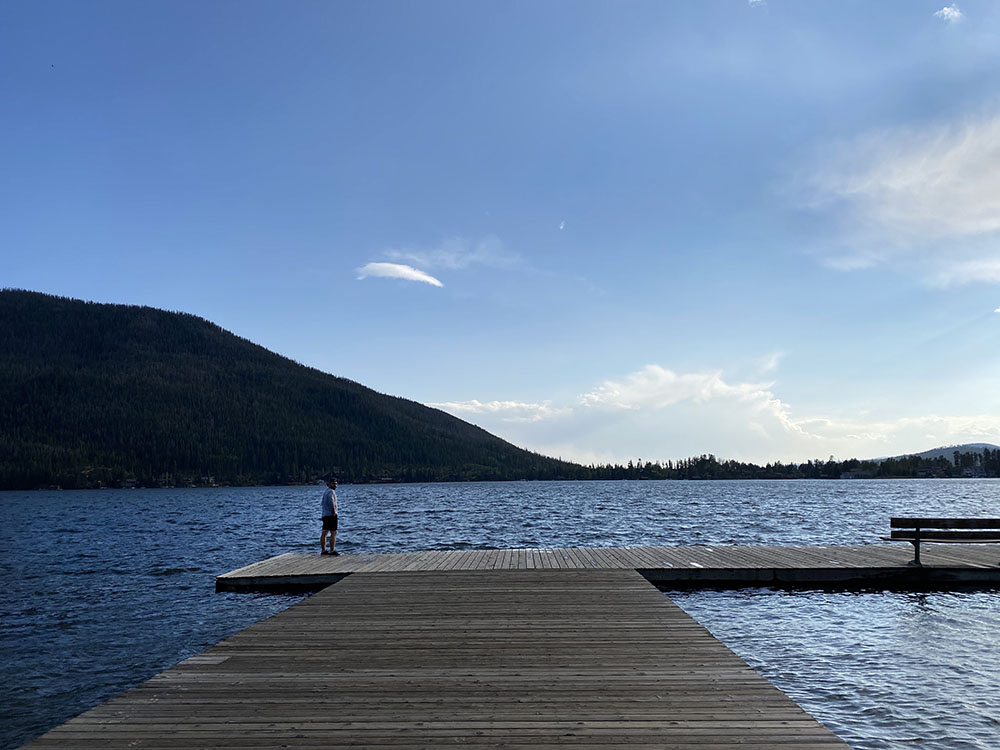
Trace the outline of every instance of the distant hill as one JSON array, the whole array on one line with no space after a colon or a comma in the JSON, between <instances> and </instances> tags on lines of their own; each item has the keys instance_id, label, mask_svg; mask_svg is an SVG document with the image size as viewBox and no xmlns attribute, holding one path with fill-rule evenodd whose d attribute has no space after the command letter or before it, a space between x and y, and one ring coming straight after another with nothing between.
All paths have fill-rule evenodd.
<instances>
[{"instance_id":1,"label":"distant hill","mask_svg":"<svg viewBox=\"0 0 1000 750\"><path fill-rule=\"evenodd\" d=\"M968 443L964 444L940 447L914 454L905 454L897 456L869 459L873 461L880 462L888 460L897 460L909 457L913 457L930 460L943 458L954 464L954 457L956 453L963 454L981 454L986 450L992 451L1000 450L1000 446L987 443Z\"/></svg>"},{"instance_id":2,"label":"distant hill","mask_svg":"<svg viewBox=\"0 0 1000 750\"><path fill-rule=\"evenodd\" d=\"M143 307L93 303L18 290L0 290L0 490L46 486L78 487L202 483L210 481L241 484L308 482L333 471L342 480L466 480L576 477L583 468L526 451L448 414L402 398L380 394L357 383L309 368L265 349L196 316Z\"/></svg>"}]
</instances>

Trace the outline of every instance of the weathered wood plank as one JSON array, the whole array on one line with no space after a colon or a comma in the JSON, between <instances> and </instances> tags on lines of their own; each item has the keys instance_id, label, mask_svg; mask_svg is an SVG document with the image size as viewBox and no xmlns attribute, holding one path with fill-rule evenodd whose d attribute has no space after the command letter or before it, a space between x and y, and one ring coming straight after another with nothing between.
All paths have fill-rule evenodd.
<instances>
[{"instance_id":1,"label":"weathered wood plank","mask_svg":"<svg viewBox=\"0 0 1000 750\"><path fill-rule=\"evenodd\" d=\"M250 627L28 744L34 750L69 746L87 748L289 747L422 748L459 744L479 747L724 748L744 747L831 748L845 745L631 569L557 568L557 551L522 550L506 559L533 569L493 569L507 551L423 555L396 563L437 566L487 565L490 569L355 573L274 617ZM617 565L650 561L626 550L579 557Z\"/></svg>"},{"instance_id":2,"label":"weathered wood plank","mask_svg":"<svg viewBox=\"0 0 1000 750\"><path fill-rule=\"evenodd\" d=\"M324 556L316 554L285 554L218 576L217 587L226 590L254 589L292 585L323 587L351 573L465 570L506 570L639 569L659 583L677 582L694 586L700 581L712 585L767 585L778 580L787 585L799 581L805 585L857 583L913 586L957 583L1000 584L1000 555L994 546L936 544L926 547L923 570L916 571L909 564L912 554L908 546L895 545L783 546L724 546L539 549L436 551L407 553Z\"/></svg>"}]
</instances>

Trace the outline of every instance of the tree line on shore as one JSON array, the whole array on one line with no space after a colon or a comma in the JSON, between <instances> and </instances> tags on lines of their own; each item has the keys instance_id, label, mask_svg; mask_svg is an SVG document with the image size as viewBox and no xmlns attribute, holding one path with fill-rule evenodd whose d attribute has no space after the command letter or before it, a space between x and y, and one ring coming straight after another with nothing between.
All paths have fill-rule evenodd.
<instances>
[{"instance_id":1,"label":"tree line on shore","mask_svg":"<svg viewBox=\"0 0 1000 750\"><path fill-rule=\"evenodd\" d=\"M587 466L589 479L685 480L736 479L834 479L1000 477L1000 450L985 448L980 451L954 451L951 459L941 456L930 458L914 455L876 460L860 460L855 458L839 461L831 457L827 460L816 459L801 463L768 463L762 466L752 463L729 460L718 460L714 455L708 454L676 461L655 462L630 461L626 464Z\"/></svg>"},{"instance_id":2,"label":"tree line on shore","mask_svg":"<svg viewBox=\"0 0 1000 750\"><path fill-rule=\"evenodd\" d=\"M91 303L16 290L1 290L0 295L0 489L128 487L132 486L241 485L310 483L331 474L346 482L400 482L628 479L773 479L861 477L1000 476L1000 449L956 455L954 461L913 456L876 462L830 460L760 466L706 455L675 461L582 466L524 450L442 411L375 391L284 358L195 316L141 307Z\"/></svg>"},{"instance_id":3,"label":"tree line on shore","mask_svg":"<svg viewBox=\"0 0 1000 750\"><path fill-rule=\"evenodd\" d=\"M768 463L763 466L705 455L676 461L656 462L630 461L626 464L578 465L563 462L558 470L551 468L542 456L538 465L507 466L504 471L495 466L470 464L442 469L429 466L396 466L385 463L345 463L326 470L289 464L253 469L232 461L223 461L208 468L193 470L173 462L166 465L161 461L125 466L95 466L85 463L85 456L65 451L57 463L35 466L31 472L15 471L13 465L0 464L0 489L62 488L66 489L235 485L279 485L312 483L332 474L345 483L394 483L467 481L566 480L756 480L1000 477L1000 450L985 449L981 452L955 452L954 461L941 457L931 459L911 456L876 461L846 460L811 460L804 463Z\"/></svg>"}]
</instances>

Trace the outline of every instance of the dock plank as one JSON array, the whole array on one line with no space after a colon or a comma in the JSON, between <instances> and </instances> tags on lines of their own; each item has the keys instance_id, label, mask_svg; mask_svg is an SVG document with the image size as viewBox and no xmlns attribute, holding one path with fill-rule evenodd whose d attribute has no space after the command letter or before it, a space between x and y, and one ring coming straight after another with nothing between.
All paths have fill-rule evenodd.
<instances>
[{"instance_id":1,"label":"dock plank","mask_svg":"<svg viewBox=\"0 0 1000 750\"><path fill-rule=\"evenodd\" d=\"M321 588L347 574L463 570L575 570L636 569L660 584L708 585L833 584L859 583L908 586L960 583L1000 585L1000 549L992 545L926 545L923 568L911 567L912 550L909 544L888 545L744 546L725 545L632 547L624 548L549 548L489 550L435 550L404 553L327 556L287 553L217 576L218 590L254 590L295 586Z\"/></svg>"},{"instance_id":2,"label":"dock plank","mask_svg":"<svg viewBox=\"0 0 1000 750\"><path fill-rule=\"evenodd\" d=\"M632 569L533 568L355 573L281 613L248 628L28 744L27 748L228 748L428 748L450 744L513 748L731 748L748 745L763 748L846 748L845 744L721 643ZM543 565L542 551L523 550L520 559ZM504 555L476 554L472 561L491 566ZM626 558L605 553L594 557L621 566ZM422 556L423 562L441 566L445 556Z\"/></svg>"}]
</instances>

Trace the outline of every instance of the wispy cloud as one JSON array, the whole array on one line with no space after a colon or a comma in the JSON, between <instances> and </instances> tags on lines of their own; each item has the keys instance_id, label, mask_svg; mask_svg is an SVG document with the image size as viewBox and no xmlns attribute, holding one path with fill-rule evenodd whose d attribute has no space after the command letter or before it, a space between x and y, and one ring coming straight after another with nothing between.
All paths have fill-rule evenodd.
<instances>
[{"instance_id":1,"label":"wispy cloud","mask_svg":"<svg viewBox=\"0 0 1000 750\"><path fill-rule=\"evenodd\" d=\"M935 16L949 23L955 23L961 21L965 16L955 3L942 8L934 13Z\"/></svg>"},{"instance_id":2,"label":"wispy cloud","mask_svg":"<svg viewBox=\"0 0 1000 750\"><path fill-rule=\"evenodd\" d=\"M501 240L494 236L488 236L476 241L471 241L461 238L451 238L430 249L414 248L392 248L385 251L385 256L391 260L411 263L417 266L430 269L437 268L452 270L460 270L476 265L482 265L490 267L511 267L519 261L519 256L507 250Z\"/></svg>"},{"instance_id":3,"label":"wispy cloud","mask_svg":"<svg viewBox=\"0 0 1000 750\"><path fill-rule=\"evenodd\" d=\"M438 287L442 287L443 283L436 278L420 270L404 264L381 262L371 262L357 269L359 281L371 277L394 278L425 283Z\"/></svg>"},{"instance_id":4,"label":"wispy cloud","mask_svg":"<svg viewBox=\"0 0 1000 750\"><path fill-rule=\"evenodd\" d=\"M997 232L1000 228L1000 114L986 119L917 131L886 132L860 140L840 150L836 157L841 166L818 176L818 187L830 197L852 202L873 221L899 237L914 238L927 235L951 238Z\"/></svg>"},{"instance_id":5,"label":"wispy cloud","mask_svg":"<svg viewBox=\"0 0 1000 750\"><path fill-rule=\"evenodd\" d=\"M492 235L475 242L462 239L450 239L431 249L409 248L389 248L381 254L388 260L368 263L358 269L358 280L373 277L396 278L430 284L439 287L444 286L440 280L423 269L462 270L478 264L496 268L512 266L519 262L518 256L507 251L500 240Z\"/></svg>"},{"instance_id":6,"label":"wispy cloud","mask_svg":"<svg viewBox=\"0 0 1000 750\"><path fill-rule=\"evenodd\" d=\"M975 282L1000 283L1000 257L968 260L960 260L937 269L934 280L939 286L957 286Z\"/></svg>"},{"instance_id":7,"label":"wispy cloud","mask_svg":"<svg viewBox=\"0 0 1000 750\"><path fill-rule=\"evenodd\" d=\"M751 7L760 7L766 5L766 0L748 0L748 5Z\"/></svg>"},{"instance_id":8,"label":"wispy cloud","mask_svg":"<svg viewBox=\"0 0 1000 750\"><path fill-rule=\"evenodd\" d=\"M492 415L504 422L536 422L572 413L572 408L557 408L552 406L551 401L536 403L497 400L482 402L474 400L459 402L430 403L426 405L443 410L466 419L479 415Z\"/></svg>"},{"instance_id":9,"label":"wispy cloud","mask_svg":"<svg viewBox=\"0 0 1000 750\"><path fill-rule=\"evenodd\" d=\"M782 359L784 358L785 352L776 351L758 359L757 364L759 373L763 375L774 373L778 368Z\"/></svg>"},{"instance_id":10,"label":"wispy cloud","mask_svg":"<svg viewBox=\"0 0 1000 750\"><path fill-rule=\"evenodd\" d=\"M888 131L864 137L838 147L826 147L826 155L808 178L812 191L812 209L838 214L847 227L838 251L826 253L828 264L843 271L872 267L906 258L911 262L899 265L916 269L932 282L948 286L979 281L997 281L1000 276L1000 135L1000 113L989 116L929 128Z\"/></svg>"}]
</instances>

